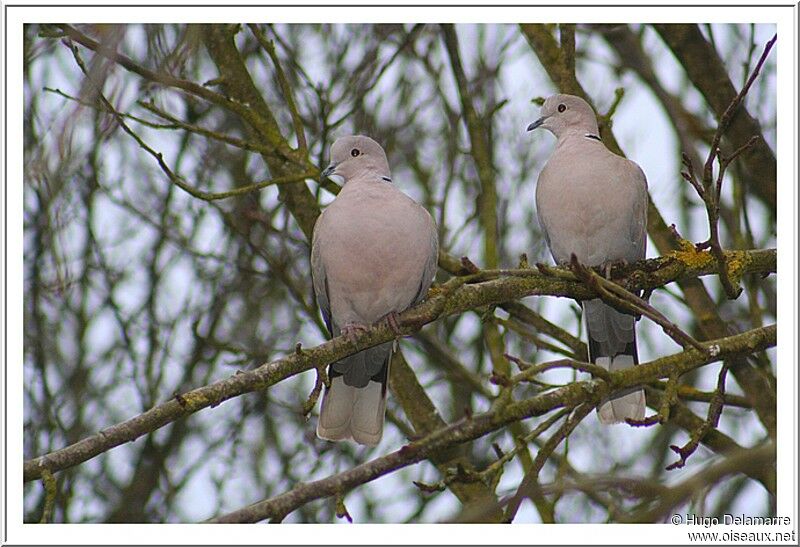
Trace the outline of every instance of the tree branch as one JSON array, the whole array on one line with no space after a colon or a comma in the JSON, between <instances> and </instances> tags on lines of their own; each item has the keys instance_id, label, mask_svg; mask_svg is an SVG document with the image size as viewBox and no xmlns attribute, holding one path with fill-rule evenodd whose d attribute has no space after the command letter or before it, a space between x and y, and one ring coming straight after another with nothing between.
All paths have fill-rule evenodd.
<instances>
[{"instance_id":1,"label":"tree branch","mask_svg":"<svg viewBox=\"0 0 800 547\"><path fill-rule=\"evenodd\" d=\"M392 472L419 462L435 453L478 438L520 420L544 414L558 408L589 405L589 411L610 393L609 384L602 380L595 379L573 383L549 392L494 408L486 413L466 417L419 440L411 442L398 450L344 472L313 482L302 484L276 497L264 500L208 521L216 523L237 523L256 522L266 519L280 520L299 507L311 501L340 494ZM610 373L612 389L622 389L655 380L673 373L681 374L718 360L732 353L757 351L775 345L776 329L774 325L713 342L720 347L720 355L713 357L693 349L666 357L625 370Z\"/></svg>"},{"instance_id":2,"label":"tree branch","mask_svg":"<svg viewBox=\"0 0 800 547\"><path fill-rule=\"evenodd\" d=\"M658 522L697 492L727 476L738 473L745 473L751 468L765 466L774 466L776 455L776 445L770 441L754 448L744 449L730 454L725 458L699 471L687 479L661 493L656 503L647 505L623 519L626 522L651 523Z\"/></svg>"},{"instance_id":3,"label":"tree branch","mask_svg":"<svg viewBox=\"0 0 800 547\"><path fill-rule=\"evenodd\" d=\"M738 283L734 284L729 276L727 263L725 261L719 236L719 221L722 184L727 168L738 155L755 145L760 137L754 134L746 143L738 147L730 156L723 158L719 148L720 142L741 105L746 95L759 73L777 38L776 34L766 45L763 53L744 87L733 99L720 118L718 126L711 143L709 153L704 165L702 181L697 180L690 158L684 153L682 159L687 171L681 174L694 187L706 208L709 226L709 238L707 242L718 263L720 281L729 299L736 299L742 290ZM714 160L718 160L718 171L715 184L713 174Z\"/></svg>"},{"instance_id":4,"label":"tree branch","mask_svg":"<svg viewBox=\"0 0 800 547\"><path fill-rule=\"evenodd\" d=\"M283 358L206 386L195 389L163 403L137 416L69 446L25 462L24 481L40 478L42 468L55 472L74 466L115 447L158 429L169 423L205 408L217 405L231 398L250 392L262 390L300 372L336 361L359 350L394 339L395 335L389 326L380 324L356 337L355 343L340 336L309 350L299 350ZM481 306L495 305L533 295L548 295L582 299L594 298L595 293L578 282L544 276L534 269L518 271L527 275L509 275L474 284L467 284L469 277L455 278L433 290L428 300L400 315L401 334L411 334L426 324L445 316L461 313ZM638 279L629 289L653 288L652 282L658 280L664 284L688 276L707 275L715 271L713 257L696 261L696 256L705 253L694 253L691 262L683 262L680 257L652 259L644 263L645 270L631 273L629 278ZM776 254L774 250L735 252L744 272L773 272L776 266Z\"/></svg>"},{"instance_id":5,"label":"tree branch","mask_svg":"<svg viewBox=\"0 0 800 547\"><path fill-rule=\"evenodd\" d=\"M692 83L701 93L720 121L737 94L724 63L714 47L704 38L697 25L691 24L654 24L653 27L681 64ZM772 212L776 212L777 194L776 186L777 174L775 154L764 139L760 125L743 107L737 111L730 121L730 141L738 143L746 142L753 135L759 136L759 141L743 159L747 174L743 179L747 184Z\"/></svg>"}]
</instances>

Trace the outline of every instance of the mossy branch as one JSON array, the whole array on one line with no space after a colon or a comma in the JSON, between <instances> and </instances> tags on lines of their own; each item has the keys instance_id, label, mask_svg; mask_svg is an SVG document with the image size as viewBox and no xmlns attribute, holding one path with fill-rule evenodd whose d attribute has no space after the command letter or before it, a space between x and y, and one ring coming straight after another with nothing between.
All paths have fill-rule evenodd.
<instances>
[{"instance_id":1,"label":"mossy branch","mask_svg":"<svg viewBox=\"0 0 800 547\"><path fill-rule=\"evenodd\" d=\"M519 420L545 414L555 409L581 407L583 416L586 408L590 410L612 391L634 386L668 376L673 373L681 374L726 357L733 353L758 351L775 345L777 330L775 324L712 342L720 348L719 356L714 357L694 349L672 355L628 369L611 373L611 382L596 379L571 383L555 390L494 408L486 413L468 416L421 439L412 442L391 453L355 467L349 470L320 480L302 484L289 491L207 521L218 523L239 523L256 522L278 516L282 517L311 501L341 494L387 474L419 462L436 453L481 437Z\"/></svg>"},{"instance_id":2,"label":"mossy branch","mask_svg":"<svg viewBox=\"0 0 800 547\"><path fill-rule=\"evenodd\" d=\"M24 462L24 481L39 479L43 468L55 472L77 465L121 444L128 442L205 408L216 406L236 396L265 389L296 374L336 361L359 350L394 339L395 335L388 325L378 323L352 341L339 337L316 347L293 353L282 358L177 396L139 415L66 447ZM533 295L562 296L581 300L595 297L594 293L578 281L541 275L536 269L485 272L453 279L431 291L428 300L400 315L401 334L412 334L426 324L443 317L475 309L482 306L495 305ZM643 262L640 269L629 271L627 278L616 280L631 290L654 288L682 278L716 273L714 257L697 257L708 252L689 254L692 260L686 262L679 257L653 259ZM735 251L745 273L771 273L776 269L776 250ZM490 280L469 283L480 277L490 277Z\"/></svg>"}]
</instances>

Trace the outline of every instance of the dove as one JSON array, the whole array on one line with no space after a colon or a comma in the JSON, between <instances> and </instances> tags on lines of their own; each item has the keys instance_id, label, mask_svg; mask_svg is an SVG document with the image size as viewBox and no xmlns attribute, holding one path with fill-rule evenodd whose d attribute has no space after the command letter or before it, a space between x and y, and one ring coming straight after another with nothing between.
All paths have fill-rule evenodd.
<instances>
[{"instance_id":1,"label":"dove","mask_svg":"<svg viewBox=\"0 0 800 547\"><path fill-rule=\"evenodd\" d=\"M598 135L597 119L592 107L580 97L558 93L546 99L541 108L541 116L527 127L528 132L542 127L558 138L555 148L538 177L536 192L537 215L548 247L556 263L563 265L568 264L573 253L581 264L609 268L612 264L633 262L645 258L648 193L646 177L637 164L608 150ZM638 358L634 317L616 310L598 298L581 303L586 326L590 361L611 371L626 369L638 364ZM633 388L611 397L598 407L598 416L601 423L607 424L644 419L645 397L642 388Z\"/></svg>"},{"instance_id":2,"label":"dove","mask_svg":"<svg viewBox=\"0 0 800 547\"><path fill-rule=\"evenodd\" d=\"M337 138L330 150L331 162L322 174L343 186L336 198L327 206L318 219L313 230L311 256L312 279L317 302L331 336L344 335L351 339L372 324L384 320L398 333L397 314L422 301L434 279L438 257L438 233L435 221L426 210L394 185L385 152L377 142L366 136L356 135ZM394 344L390 341L358 352L329 365L330 387L325 389L317 429L317 437L333 441L351 439L360 444L374 446L382 437L390 362Z\"/></svg>"}]
</instances>

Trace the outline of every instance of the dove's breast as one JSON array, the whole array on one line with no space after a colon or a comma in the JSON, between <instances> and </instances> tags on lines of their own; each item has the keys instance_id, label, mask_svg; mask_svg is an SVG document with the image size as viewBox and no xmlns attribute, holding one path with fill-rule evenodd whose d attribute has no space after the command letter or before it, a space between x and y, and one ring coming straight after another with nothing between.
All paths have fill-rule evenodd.
<instances>
[{"instance_id":1,"label":"dove's breast","mask_svg":"<svg viewBox=\"0 0 800 547\"><path fill-rule=\"evenodd\" d=\"M389 183L366 183L352 186L350 181L318 221L326 223L325 240L318 241L322 260L329 283L328 292L333 320L339 327L350 321L369 325L392 311L401 312L410 306L418 292L430 253L430 238L435 235L435 226L428 212Z\"/></svg>"}]
</instances>

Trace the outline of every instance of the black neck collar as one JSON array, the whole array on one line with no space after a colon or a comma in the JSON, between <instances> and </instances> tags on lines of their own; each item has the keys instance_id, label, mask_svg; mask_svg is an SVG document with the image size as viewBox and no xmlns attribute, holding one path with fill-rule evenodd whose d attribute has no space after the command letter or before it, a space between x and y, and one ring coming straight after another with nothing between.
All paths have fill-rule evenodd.
<instances>
[{"instance_id":1,"label":"black neck collar","mask_svg":"<svg viewBox=\"0 0 800 547\"><path fill-rule=\"evenodd\" d=\"M597 135L591 134L585 134L584 137L602 142L601 138Z\"/></svg>"}]
</instances>

